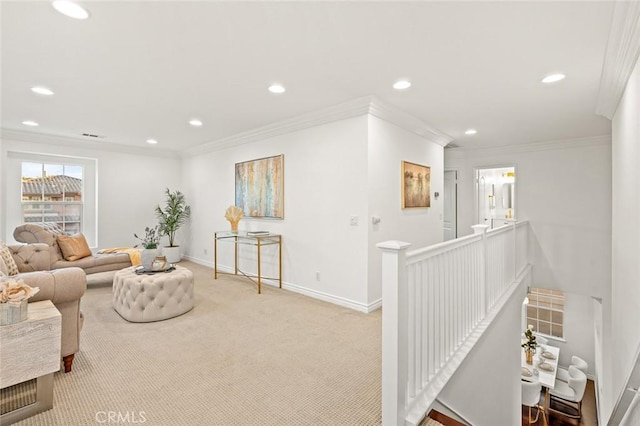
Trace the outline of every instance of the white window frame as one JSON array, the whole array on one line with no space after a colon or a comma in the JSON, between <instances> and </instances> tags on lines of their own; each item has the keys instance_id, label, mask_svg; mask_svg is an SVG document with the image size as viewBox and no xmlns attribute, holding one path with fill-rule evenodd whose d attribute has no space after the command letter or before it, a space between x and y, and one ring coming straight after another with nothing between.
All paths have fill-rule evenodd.
<instances>
[{"instance_id":1,"label":"white window frame","mask_svg":"<svg viewBox=\"0 0 640 426\"><path fill-rule=\"evenodd\" d=\"M564 321L566 301L564 292L556 290L532 287L527 295L528 301L526 313L527 325L533 325L535 333L552 338L562 340L565 334L565 325ZM538 302L536 295L551 299L551 306L547 306ZM550 311L550 316L549 320L541 319L539 313L540 309ZM539 330L539 323L549 323L549 333L544 333ZM553 334L553 325L561 327L562 333L560 336ZM562 322L554 321L553 316L553 312L561 314ZM535 318L529 315L529 308L536 308L536 313ZM539 293L538 290L550 291L553 293Z\"/></svg>"},{"instance_id":2,"label":"white window frame","mask_svg":"<svg viewBox=\"0 0 640 426\"><path fill-rule=\"evenodd\" d=\"M21 161L22 169L26 163L40 166L40 173L37 179L43 179L45 176L45 166L61 166L64 174L67 167L79 167L82 171L80 195L80 201L66 196L66 194L64 186L61 193L62 199L54 201L51 197L47 197L44 192L44 181L40 184L41 191L39 200L24 199L24 193L21 198L22 206L22 217L25 223L34 223L51 222L45 218L47 209L56 210L56 206L62 207L62 217L53 223L59 224L66 233L83 233L83 217L82 212L84 209L84 166L76 164L60 163L50 163L26 161ZM80 213L76 220L69 220L68 207L75 208ZM27 213L35 214L41 220L32 222L24 220ZM47 202L47 198L51 199ZM24 179L23 175L20 176Z\"/></svg>"},{"instance_id":3,"label":"white window frame","mask_svg":"<svg viewBox=\"0 0 640 426\"><path fill-rule=\"evenodd\" d=\"M8 241L13 235L14 229L23 223L22 214L22 163L26 162L50 164L61 164L82 166L84 170L83 185L82 232L91 248L97 247L97 211L97 202L98 198L97 189L97 159L91 158L13 151L7 151L7 172L5 176L6 212L5 234Z\"/></svg>"}]
</instances>

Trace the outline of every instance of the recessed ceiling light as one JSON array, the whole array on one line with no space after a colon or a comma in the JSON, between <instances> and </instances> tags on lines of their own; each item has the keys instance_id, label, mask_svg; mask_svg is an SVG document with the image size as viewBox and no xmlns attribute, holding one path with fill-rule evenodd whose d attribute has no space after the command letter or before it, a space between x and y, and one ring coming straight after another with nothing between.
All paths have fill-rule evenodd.
<instances>
[{"instance_id":1,"label":"recessed ceiling light","mask_svg":"<svg viewBox=\"0 0 640 426\"><path fill-rule=\"evenodd\" d=\"M41 86L35 86L30 89L33 91L33 92L39 94L49 96L53 95L54 93L51 89Z\"/></svg>"},{"instance_id":2,"label":"recessed ceiling light","mask_svg":"<svg viewBox=\"0 0 640 426\"><path fill-rule=\"evenodd\" d=\"M271 93L278 94L284 93L286 91L285 87L279 84L271 84L268 89Z\"/></svg>"},{"instance_id":3,"label":"recessed ceiling light","mask_svg":"<svg viewBox=\"0 0 640 426\"><path fill-rule=\"evenodd\" d=\"M473 135L477 134L477 131L478 130L470 128L472 129L467 129L465 132L466 135Z\"/></svg>"},{"instance_id":4,"label":"recessed ceiling light","mask_svg":"<svg viewBox=\"0 0 640 426\"><path fill-rule=\"evenodd\" d=\"M157 144L158 142L157 140L153 139L148 139L145 141L149 144Z\"/></svg>"},{"instance_id":5,"label":"recessed ceiling light","mask_svg":"<svg viewBox=\"0 0 640 426\"><path fill-rule=\"evenodd\" d=\"M38 123L32 120L26 120L21 122L23 123L21 124L28 126L35 127L39 125Z\"/></svg>"},{"instance_id":6,"label":"recessed ceiling light","mask_svg":"<svg viewBox=\"0 0 640 426\"><path fill-rule=\"evenodd\" d=\"M203 125L203 122L201 120L195 119L191 119L189 122L190 125L195 127L199 127Z\"/></svg>"},{"instance_id":7,"label":"recessed ceiling light","mask_svg":"<svg viewBox=\"0 0 640 426\"><path fill-rule=\"evenodd\" d=\"M404 90L409 88L410 86L411 88L411 82L410 82L407 80L400 80L393 84L393 88L399 90Z\"/></svg>"},{"instance_id":8,"label":"recessed ceiling light","mask_svg":"<svg viewBox=\"0 0 640 426\"><path fill-rule=\"evenodd\" d=\"M64 0L55 0L52 4L55 9L66 16L76 19L87 19L89 16L89 12L84 8L78 4L72 1Z\"/></svg>"},{"instance_id":9,"label":"recessed ceiling light","mask_svg":"<svg viewBox=\"0 0 640 426\"><path fill-rule=\"evenodd\" d=\"M546 76L542 79L542 83L552 83L560 81L564 79L565 79L566 75L561 73L553 73L555 74L550 74Z\"/></svg>"}]
</instances>

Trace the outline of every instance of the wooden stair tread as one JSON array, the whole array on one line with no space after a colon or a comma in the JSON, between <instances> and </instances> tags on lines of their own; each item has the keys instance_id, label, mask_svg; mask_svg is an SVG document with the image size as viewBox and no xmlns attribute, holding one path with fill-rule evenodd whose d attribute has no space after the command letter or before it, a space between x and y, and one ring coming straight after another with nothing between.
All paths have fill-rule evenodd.
<instances>
[{"instance_id":1,"label":"wooden stair tread","mask_svg":"<svg viewBox=\"0 0 640 426\"><path fill-rule=\"evenodd\" d=\"M421 424L421 426L436 426L440 425L447 426L466 426L465 424L458 421L436 410L431 410L428 415Z\"/></svg>"}]
</instances>

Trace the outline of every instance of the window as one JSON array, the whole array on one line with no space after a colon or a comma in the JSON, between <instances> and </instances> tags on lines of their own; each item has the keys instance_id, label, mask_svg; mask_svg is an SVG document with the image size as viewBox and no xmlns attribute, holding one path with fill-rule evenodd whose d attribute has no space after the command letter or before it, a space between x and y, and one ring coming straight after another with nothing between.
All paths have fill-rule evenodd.
<instances>
[{"instance_id":1,"label":"window","mask_svg":"<svg viewBox=\"0 0 640 426\"><path fill-rule=\"evenodd\" d=\"M527 318L527 325L533 325L535 332L542 334L560 338L563 338L563 320L565 300L564 299L564 293L560 291L531 287L528 295Z\"/></svg>"},{"instance_id":2,"label":"window","mask_svg":"<svg viewBox=\"0 0 640 426\"><path fill-rule=\"evenodd\" d=\"M21 166L22 221L26 223L55 223L66 232L71 234L83 232L83 209L84 205L83 188L83 180L84 168L80 165L43 163L22 161Z\"/></svg>"}]
</instances>

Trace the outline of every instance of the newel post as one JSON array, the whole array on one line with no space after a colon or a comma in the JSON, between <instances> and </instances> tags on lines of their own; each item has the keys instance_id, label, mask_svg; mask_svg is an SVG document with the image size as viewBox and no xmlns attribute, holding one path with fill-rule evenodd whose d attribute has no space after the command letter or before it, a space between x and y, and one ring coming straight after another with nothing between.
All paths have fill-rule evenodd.
<instances>
[{"instance_id":1,"label":"newel post","mask_svg":"<svg viewBox=\"0 0 640 426\"><path fill-rule=\"evenodd\" d=\"M485 316L489 307L488 297L489 299L488 282L488 256L487 232L490 227L487 225L476 224L471 226L475 235L481 235L482 239L481 252L481 271L480 275L482 280L481 291L483 293L481 297L481 305L482 316Z\"/></svg>"},{"instance_id":2,"label":"newel post","mask_svg":"<svg viewBox=\"0 0 640 426\"><path fill-rule=\"evenodd\" d=\"M404 417L406 409L406 397L408 378L408 316L408 297L406 263L406 253L411 244L399 241L386 241L376 245L382 252L382 403L382 426L395 426L404 424Z\"/></svg>"}]
</instances>

